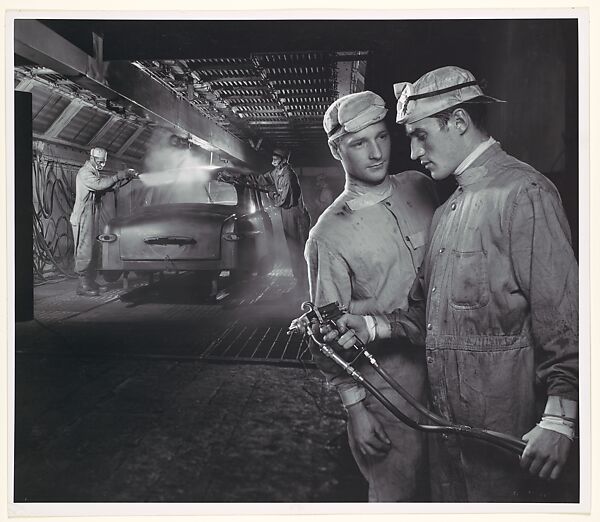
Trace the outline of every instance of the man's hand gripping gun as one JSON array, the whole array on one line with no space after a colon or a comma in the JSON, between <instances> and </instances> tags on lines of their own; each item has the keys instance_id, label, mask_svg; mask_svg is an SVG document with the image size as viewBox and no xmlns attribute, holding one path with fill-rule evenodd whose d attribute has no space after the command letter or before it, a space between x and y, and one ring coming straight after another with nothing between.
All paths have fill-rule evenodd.
<instances>
[{"instance_id":1,"label":"man's hand gripping gun","mask_svg":"<svg viewBox=\"0 0 600 522\"><path fill-rule=\"evenodd\" d=\"M365 388L391 412L395 417L415 430L432 433L450 433L479 439L511 451L519 456L523 453L526 443L514 436L489 430L476 428L464 425L457 425L434 413L421 404L389 374L378 363L371 353L366 350L364 343L357 337L353 348L357 353L353 360L348 362L342 357L330 346L319 339L312 329L314 325L318 325L319 329L337 329L336 321L348 311L336 302L317 308L312 302L303 302L302 307L306 312L298 318L293 320L288 330L288 334L301 333L306 332L321 352L345 370L354 380ZM435 424L422 424L414 420L400 410L392 403L370 382L352 366L359 357L365 357L368 362L383 379L416 410Z\"/></svg>"},{"instance_id":2,"label":"man's hand gripping gun","mask_svg":"<svg viewBox=\"0 0 600 522\"><path fill-rule=\"evenodd\" d=\"M126 171L127 179L131 180L132 179L140 179L139 172L136 170L132 168L127 168Z\"/></svg>"}]
</instances>

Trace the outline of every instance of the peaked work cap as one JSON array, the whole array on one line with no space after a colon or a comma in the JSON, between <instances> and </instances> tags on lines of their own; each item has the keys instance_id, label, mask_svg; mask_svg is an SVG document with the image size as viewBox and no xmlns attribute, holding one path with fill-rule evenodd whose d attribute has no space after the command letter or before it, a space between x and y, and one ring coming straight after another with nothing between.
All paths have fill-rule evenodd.
<instances>
[{"instance_id":1,"label":"peaked work cap","mask_svg":"<svg viewBox=\"0 0 600 522\"><path fill-rule=\"evenodd\" d=\"M90 150L90 156L97 158L100 157L107 157L107 153L106 149L98 147L95 147Z\"/></svg>"},{"instance_id":2,"label":"peaked work cap","mask_svg":"<svg viewBox=\"0 0 600 522\"><path fill-rule=\"evenodd\" d=\"M505 102L504 101L485 95L470 71L454 66L446 66L425 74L414 83L402 82L394 85L394 90L397 100L397 113L396 122L400 124L411 124L449 108L465 102L478 103Z\"/></svg>"},{"instance_id":3,"label":"peaked work cap","mask_svg":"<svg viewBox=\"0 0 600 522\"><path fill-rule=\"evenodd\" d=\"M329 143L348 133L358 132L371 125L383 120L387 112L384 100L378 95L370 91L355 93L344 96L335 101L327 110L324 116L323 123L324 130L327 134Z\"/></svg>"},{"instance_id":4,"label":"peaked work cap","mask_svg":"<svg viewBox=\"0 0 600 522\"><path fill-rule=\"evenodd\" d=\"M272 155L274 155L278 156L283 159L286 159L288 155L286 151L282 148L281 147L277 147L272 151Z\"/></svg>"}]
</instances>

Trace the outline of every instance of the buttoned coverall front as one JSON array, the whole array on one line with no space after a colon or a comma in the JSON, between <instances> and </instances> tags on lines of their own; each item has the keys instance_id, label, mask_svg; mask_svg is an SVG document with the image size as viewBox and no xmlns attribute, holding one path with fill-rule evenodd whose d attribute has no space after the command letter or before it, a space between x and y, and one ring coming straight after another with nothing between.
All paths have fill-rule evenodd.
<instances>
[{"instance_id":1,"label":"buttoned coverall front","mask_svg":"<svg viewBox=\"0 0 600 522\"><path fill-rule=\"evenodd\" d=\"M548 394L578 400L578 268L570 242L570 231L557 190L549 180L530 166L510 156L496 142L456 178L460 186L436 212L421 274L411 291L409 312L398 310L389 315L393 338L407 337L417 344L425 342L430 401L436 412L456 423L508 433L519 438L533 428L539 419ZM431 436L430 457L433 500L457 502L513 502L529 500L530 475L520 469L517 456L470 438Z\"/></svg>"},{"instance_id":2,"label":"buttoned coverall front","mask_svg":"<svg viewBox=\"0 0 600 522\"><path fill-rule=\"evenodd\" d=\"M70 218L73 234L74 244L75 272L81 276L94 278L97 267L98 247L96 243L96 238L99 233L99 223L101 203L101 198L105 191L119 185L121 183L116 176L101 175L89 160L79 169L76 178L76 193L74 205Z\"/></svg>"}]
</instances>

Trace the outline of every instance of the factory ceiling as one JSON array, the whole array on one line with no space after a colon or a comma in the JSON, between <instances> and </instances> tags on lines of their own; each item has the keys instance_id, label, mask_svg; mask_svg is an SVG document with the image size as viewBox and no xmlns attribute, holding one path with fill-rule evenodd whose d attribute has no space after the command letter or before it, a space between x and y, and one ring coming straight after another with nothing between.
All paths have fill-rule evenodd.
<instances>
[{"instance_id":1,"label":"factory ceiling","mask_svg":"<svg viewBox=\"0 0 600 522\"><path fill-rule=\"evenodd\" d=\"M322 118L327 107L340 95L363 90L367 52L327 52L305 51L280 53L253 53L244 57L140 61L133 62L151 77L162 83L187 100L203 114L239 138L260 146L265 139L270 146L278 145L293 150L314 146L323 142Z\"/></svg>"},{"instance_id":2,"label":"factory ceiling","mask_svg":"<svg viewBox=\"0 0 600 522\"><path fill-rule=\"evenodd\" d=\"M128 163L137 163L143 158L147 143L156 127L154 123L138 116L137 114L98 95L50 69L31 65L15 66L15 90L32 93L32 127L34 140L67 147L88 152L91 147L104 147L112 157Z\"/></svg>"},{"instance_id":3,"label":"factory ceiling","mask_svg":"<svg viewBox=\"0 0 600 522\"><path fill-rule=\"evenodd\" d=\"M476 76L491 74L489 64L500 58L518 34L551 34L560 41L564 31L551 20L381 20L180 20L56 19L36 20L18 19L14 21L15 47L15 84L32 91L38 111L34 111L34 131L45 140L64 141L83 148L95 143L108 143L109 151L126 159L143 154L144 143L157 128L166 129L230 161L260 168L268 166L272 146L289 147L296 165L321 165L337 163L330 156L321 123L325 108L339 95L369 89L381 95L389 107L396 106L392 86L399 79L417 78L427 69L455 63L473 71ZM397 132L391 110L387 116L393 132ZM396 158L402 168L408 168L404 161Z\"/></svg>"},{"instance_id":4,"label":"factory ceiling","mask_svg":"<svg viewBox=\"0 0 600 522\"><path fill-rule=\"evenodd\" d=\"M144 145L157 127L168 128L191 143L219 153L228 160L255 166L267 164L273 147L282 146L296 156L306 157L325 146L322 117L329 104L339 96L364 89L369 52L359 49L339 49L254 52L226 47L224 56L215 55L196 58L172 58L107 60L104 51L104 38L82 25L76 39L66 30L69 40L53 29L57 26L65 34L64 27L52 21L43 24L34 20L16 20L15 25L15 89L31 91L33 98L33 126L35 139L85 149L95 145L105 147L113 156L126 161L138 160L144 155ZM91 50L86 42L85 33L91 43Z\"/></svg>"}]
</instances>

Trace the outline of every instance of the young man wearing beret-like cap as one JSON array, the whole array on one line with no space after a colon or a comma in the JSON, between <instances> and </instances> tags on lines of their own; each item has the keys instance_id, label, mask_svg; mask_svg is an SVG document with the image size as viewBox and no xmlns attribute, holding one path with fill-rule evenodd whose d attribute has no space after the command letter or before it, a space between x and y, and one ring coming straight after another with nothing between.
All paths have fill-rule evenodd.
<instances>
[{"instance_id":1,"label":"young man wearing beret-like cap","mask_svg":"<svg viewBox=\"0 0 600 522\"><path fill-rule=\"evenodd\" d=\"M407 295L423 257L424 246L437 200L431 180L420 172L411 171L389 176L390 138L384 118L387 112L383 98L369 91L343 96L330 106L324 115L324 127L333 156L341 162L345 172L345 187L343 192L323 213L310 233L305 252L308 265L311 300L318 306L337 301L355 313L384 313L407 305ZM348 414L348 432L350 446L358 465L369 484L369 500L389 502L427 500L425 440L422 434L409 428L394 417L369 394L317 351L314 356L328 379L337 389ZM405 343L385 341L379 342L376 351L379 361L402 382L414 396L423 400L425 389L425 363L421 349ZM400 408L405 410L409 407L369 365L359 364L357 368Z\"/></svg>"},{"instance_id":2,"label":"young man wearing beret-like cap","mask_svg":"<svg viewBox=\"0 0 600 522\"><path fill-rule=\"evenodd\" d=\"M513 457L475 440L452 437L431 437L430 456L433 500L444 501L506 502L532 500L530 475L544 479L556 479L562 473L574 438L578 399L578 269L570 241L570 231L557 190L551 182L532 167L508 155L486 131L483 118L485 105L501 101L483 95L472 73L451 65L432 71L413 84L405 82L394 86L398 100L397 122L404 125L411 142L411 158L418 161L438 180L454 175L459 188L436 212L421 273L411 291L409 311L399 310L378 318L376 331L370 334L364 317L349 314L339 321L340 330L351 328L361 339L404 338L425 342L430 400L436 412L457 423L508 433L522 438L527 444L519 462ZM553 488L546 482L534 484L538 488L568 494L568 488ZM352 332L345 333L338 341L345 347L351 344ZM578 498L562 499L570 503Z\"/></svg>"}]
</instances>

